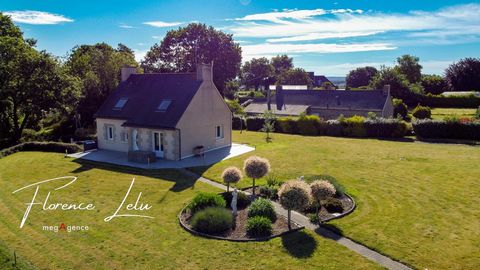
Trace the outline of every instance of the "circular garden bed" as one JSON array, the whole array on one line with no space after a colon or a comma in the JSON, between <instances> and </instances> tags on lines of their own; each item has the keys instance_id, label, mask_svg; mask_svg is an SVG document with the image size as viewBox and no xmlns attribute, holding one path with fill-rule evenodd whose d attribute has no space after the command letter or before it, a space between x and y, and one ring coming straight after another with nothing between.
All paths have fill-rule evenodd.
<instances>
[{"instance_id":1,"label":"circular garden bed","mask_svg":"<svg viewBox=\"0 0 480 270\"><path fill-rule=\"evenodd\" d=\"M252 197L240 191L239 190L237 202L237 214L235 218L232 214L232 210L230 206L232 198L232 193L223 193L219 194L209 193L200 193L179 213L179 221L182 227L193 234L210 238L233 241L263 241L302 229L303 227L291 221L291 228L288 227L288 220L284 217L275 213L270 201L258 197L253 204Z\"/></svg>"}]
</instances>

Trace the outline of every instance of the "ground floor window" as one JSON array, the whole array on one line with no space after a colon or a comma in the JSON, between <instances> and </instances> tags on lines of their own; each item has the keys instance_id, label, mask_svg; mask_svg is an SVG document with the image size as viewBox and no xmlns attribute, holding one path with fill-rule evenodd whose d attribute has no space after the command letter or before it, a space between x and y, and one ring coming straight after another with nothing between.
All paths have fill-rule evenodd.
<instances>
[{"instance_id":1,"label":"ground floor window","mask_svg":"<svg viewBox=\"0 0 480 270\"><path fill-rule=\"evenodd\" d=\"M126 131L122 131L120 135L120 140L123 142L128 142L128 132Z\"/></svg>"},{"instance_id":2,"label":"ground floor window","mask_svg":"<svg viewBox=\"0 0 480 270\"><path fill-rule=\"evenodd\" d=\"M110 140L114 140L114 127L112 126L107 126L107 139Z\"/></svg>"},{"instance_id":3,"label":"ground floor window","mask_svg":"<svg viewBox=\"0 0 480 270\"><path fill-rule=\"evenodd\" d=\"M215 129L216 139L220 139L224 137L223 129L223 125L217 125Z\"/></svg>"}]
</instances>

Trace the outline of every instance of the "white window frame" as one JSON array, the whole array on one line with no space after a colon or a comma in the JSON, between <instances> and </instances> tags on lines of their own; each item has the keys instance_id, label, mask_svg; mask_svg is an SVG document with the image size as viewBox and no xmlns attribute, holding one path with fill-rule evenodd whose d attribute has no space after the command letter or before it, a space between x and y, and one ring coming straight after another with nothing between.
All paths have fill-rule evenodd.
<instances>
[{"instance_id":1,"label":"white window frame","mask_svg":"<svg viewBox=\"0 0 480 270\"><path fill-rule=\"evenodd\" d=\"M109 125L108 127L107 125L107 140L112 141L114 141L115 134L113 133L115 132L114 127Z\"/></svg>"},{"instance_id":2,"label":"white window frame","mask_svg":"<svg viewBox=\"0 0 480 270\"><path fill-rule=\"evenodd\" d=\"M216 125L215 128L215 137L218 141L219 140L224 138L224 132L223 125ZM220 131L220 135L219 133Z\"/></svg>"}]
</instances>

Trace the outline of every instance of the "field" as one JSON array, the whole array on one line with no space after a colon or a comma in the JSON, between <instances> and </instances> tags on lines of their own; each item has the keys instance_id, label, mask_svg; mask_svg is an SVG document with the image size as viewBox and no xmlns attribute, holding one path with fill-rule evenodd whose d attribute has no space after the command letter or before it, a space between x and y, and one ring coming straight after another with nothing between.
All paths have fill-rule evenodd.
<instances>
[{"instance_id":1,"label":"field","mask_svg":"<svg viewBox=\"0 0 480 270\"><path fill-rule=\"evenodd\" d=\"M358 207L352 215L329 223L346 236L419 269L480 269L480 186L478 182L480 174L480 148L473 146L446 144L433 144L417 142L402 142L371 139L356 139L325 137L312 137L278 134L273 134L273 142L266 144L263 133L234 131L234 141L256 146L255 154L269 159L275 176L280 180L286 180L309 174L328 174L336 177L356 199ZM221 162L209 168L197 168L193 169L206 177L219 181L222 170L228 166L242 167L245 155ZM251 180L245 178L239 185L243 187L251 185ZM256 183L265 183L264 178Z\"/></svg>"},{"instance_id":2,"label":"field","mask_svg":"<svg viewBox=\"0 0 480 270\"><path fill-rule=\"evenodd\" d=\"M460 118L473 118L475 113L476 109L470 109L450 108L432 108L432 119L436 119L441 120L445 118L443 117L450 116L455 116L455 115Z\"/></svg>"},{"instance_id":3,"label":"field","mask_svg":"<svg viewBox=\"0 0 480 270\"><path fill-rule=\"evenodd\" d=\"M11 269L11 252L16 250L22 270L28 261L40 269L320 269L349 269L354 265L356 269L381 269L380 267L331 240L326 240L309 231L304 231L266 242L241 243L213 240L193 236L179 227L177 215L184 205L199 191L219 191L207 185L185 177L174 171L145 172L87 163L78 163L70 159L65 159L62 154L31 152L22 152L0 159L0 246L0 269ZM19 228L27 203L31 201L36 188L30 188L11 194L15 190L35 182L56 177L73 175L79 178L76 182L60 190L52 190L66 183L53 182L43 183L39 189L36 202L43 202L48 192L52 191L47 204L64 203L93 203L96 209L89 211L42 211L40 205L34 205L23 228ZM134 203L139 192L143 192L140 202L149 204L152 208L147 211L134 213L153 216L154 220L135 217L119 217L105 223L104 218L113 214L125 195L133 177L137 178L126 203ZM89 226L89 230L68 233L61 229L58 233L43 230L43 226L60 226L61 222L67 225Z\"/></svg>"}]
</instances>

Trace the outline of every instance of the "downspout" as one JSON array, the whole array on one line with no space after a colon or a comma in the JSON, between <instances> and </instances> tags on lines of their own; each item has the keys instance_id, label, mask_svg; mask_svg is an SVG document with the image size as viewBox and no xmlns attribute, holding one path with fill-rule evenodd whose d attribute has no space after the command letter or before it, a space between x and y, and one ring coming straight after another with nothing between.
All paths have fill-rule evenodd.
<instances>
[{"instance_id":1,"label":"downspout","mask_svg":"<svg viewBox=\"0 0 480 270\"><path fill-rule=\"evenodd\" d=\"M181 130L177 128L175 129L178 131L178 135L179 139L178 138L179 145L178 143L179 151L179 157L178 159L180 162L181 158Z\"/></svg>"}]
</instances>

